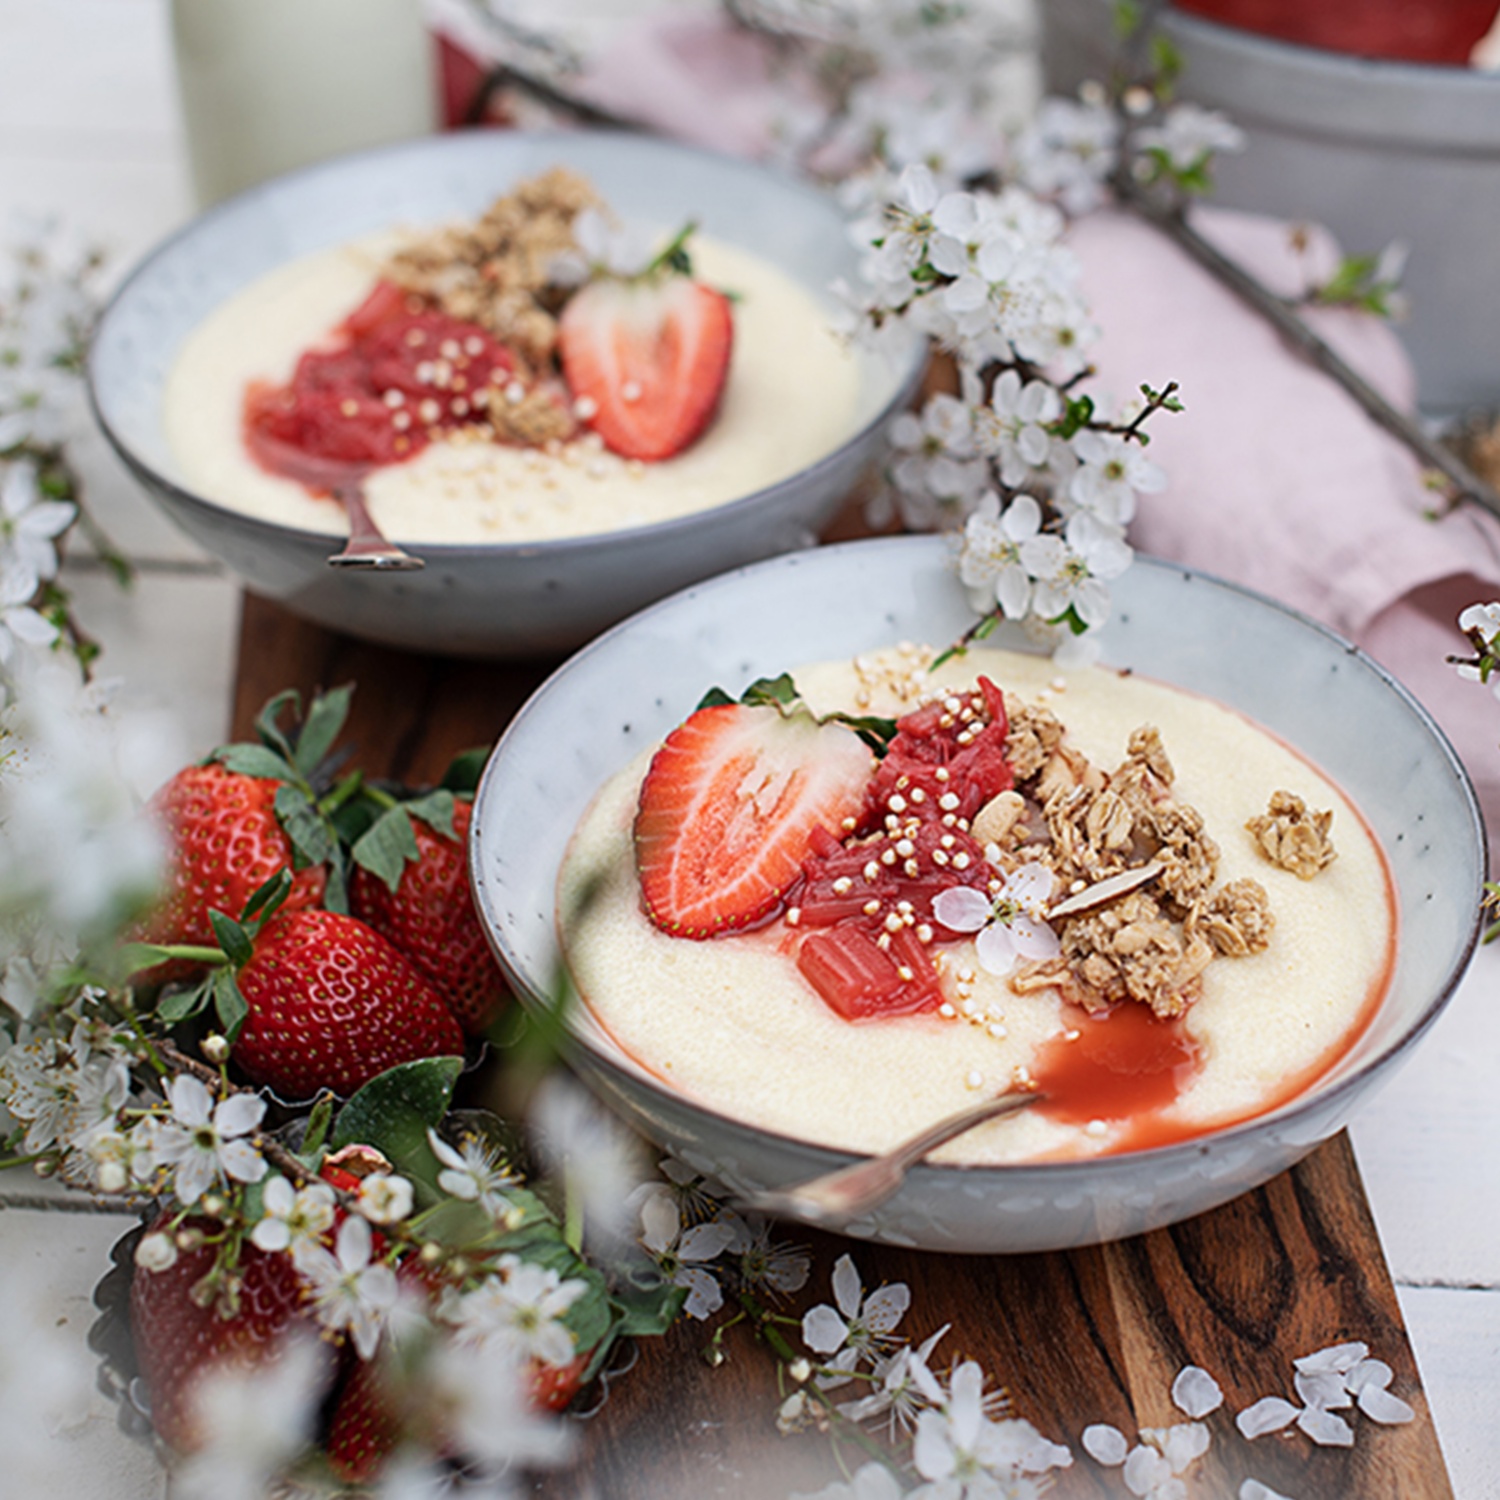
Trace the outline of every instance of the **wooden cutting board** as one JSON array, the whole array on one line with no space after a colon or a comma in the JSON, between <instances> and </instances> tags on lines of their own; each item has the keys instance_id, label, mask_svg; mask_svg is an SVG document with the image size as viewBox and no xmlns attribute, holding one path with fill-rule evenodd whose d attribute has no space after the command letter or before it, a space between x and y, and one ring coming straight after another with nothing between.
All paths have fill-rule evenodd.
<instances>
[{"instance_id":1,"label":"wooden cutting board","mask_svg":"<svg viewBox=\"0 0 1500 1500\"><path fill-rule=\"evenodd\" d=\"M1294 1500L1449 1500L1452 1493L1406 1331L1348 1138L1342 1134L1265 1187L1191 1221L1135 1239L1074 1252L1012 1257L960 1257L903 1251L788 1229L785 1237L814 1251L814 1272L795 1310L832 1299L828 1279L837 1256L851 1252L866 1287L903 1280L912 1290L912 1307L901 1328L915 1343L950 1323L932 1363L972 1357L1010 1391L1014 1410L1076 1455L1053 1492L1058 1498L1128 1496L1119 1469L1103 1469L1083 1454L1079 1435L1090 1423L1110 1422L1134 1441L1138 1430L1186 1420L1169 1401L1171 1381L1186 1363L1213 1373L1227 1400L1208 1420L1213 1446L1186 1476L1189 1496L1233 1500L1247 1476ZM825 1437L778 1435L776 1362L743 1323L723 1339L727 1359L713 1368L703 1356L712 1326L683 1319L666 1338L643 1344L636 1368L614 1380L598 1414L581 1424L578 1460L537 1490L558 1500L703 1500L713 1496L771 1500L820 1487L839 1476ZM233 707L233 737L249 737L257 710L278 691L357 684L348 736L358 766L414 784L437 779L455 751L492 741L556 662L478 663L409 654L351 640L295 618L271 603L245 596ZM1292 1359L1355 1338L1396 1371L1392 1389L1417 1410L1411 1425L1383 1428L1356 1414L1352 1449L1319 1448L1298 1432L1246 1442L1234 1426L1232 1414L1267 1394L1294 1400Z\"/></svg>"}]
</instances>

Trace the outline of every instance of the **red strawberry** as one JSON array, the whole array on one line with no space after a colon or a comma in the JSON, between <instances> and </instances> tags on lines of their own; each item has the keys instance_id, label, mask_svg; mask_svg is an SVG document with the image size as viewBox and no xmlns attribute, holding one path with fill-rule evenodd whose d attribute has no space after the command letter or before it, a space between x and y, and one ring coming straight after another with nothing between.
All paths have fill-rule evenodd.
<instances>
[{"instance_id":1,"label":"red strawberry","mask_svg":"<svg viewBox=\"0 0 1500 1500\"><path fill-rule=\"evenodd\" d=\"M377 1477L386 1460L405 1435L405 1425L390 1395L378 1355L370 1361L356 1359L338 1396L325 1445L329 1464L340 1479L350 1483L364 1483Z\"/></svg>"},{"instance_id":2,"label":"red strawberry","mask_svg":"<svg viewBox=\"0 0 1500 1500\"><path fill-rule=\"evenodd\" d=\"M564 376L575 400L591 403L594 411L585 419L616 454L654 462L675 455L698 438L716 412L727 376L733 337L732 311L727 297L682 275L634 281L596 279L570 299L559 321L559 348Z\"/></svg>"},{"instance_id":3,"label":"red strawberry","mask_svg":"<svg viewBox=\"0 0 1500 1500\"><path fill-rule=\"evenodd\" d=\"M657 926L678 937L701 938L758 925L773 916L799 873L815 829L838 829L858 812L874 761L870 751L852 730L838 724L819 725L805 712L786 717L775 707L726 704L701 708L669 735L654 757L642 787L634 828L637 865L646 912Z\"/></svg>"},{"instance_id":4,"label":"red strawberry","mask_svg":"<svg viewBox=\"0 0 1500 1500\"><path fill-rule=\"evenodd\" d=\"M580 1353L566 1364L555 1366L532 1361L528 1369L530 1404L537 1410L554 1412L563 1410L581 1388L583 1374L590 1361L591 1353Z\"/></svg>"},{"instance_id":5,"label":"red strawberry","mask_svg":"<svg viewBox=\"0 0 1500 1500\"><path fill-rule=\"evenodd\" d=\"M130 1313L136 1362L149 1393L152 1422L164 1442L181 1453L192 1451L203 1441L193 1404L204 1374L213 1367L251 1368L274 1358L284 1336L301 1327L316 1335L316 1326L303 1308L304 1286L288 1255L264 1252L246 1243L233 1274L240 1280L237 1309L229 1319L221 1316L217 1298L202 1306L192 1293L215 1264L216 1250L211 1244L178 1253L175 1263L161 1271L136 1267L131 1284ZM187 1220L182 1227L217 1231L222 1227L209 1220ZM154 1233L169 1225L173 1215L164 1212L151 1227Z\"/></svg>"},{"instance_id":6,"label":"red strawberry","mask_svg":"<svg viewBox=\"0 0 1500 1500\"><path fill-rule=\"evenodd\" d=\"M465 1031L477 1035L494 1017L506 993L505 984L480 925L470 890L465 847L473 805L461 800L454 805L454 838L444 837L419 818L412 818L419 858L406 864L394 893L376 874L356 865L350 884L351 912L377 930L403 952L437 990Z\"/></svg>"},{"instance_id":7,"label":"red strawberry","mask_svg":"<svg viewBox=\"0 0 1500 1500\"><path fill-rule=\"evenodd\" d=\"M212 908L237 918L249 897L270 877L293 864L292 845L276 816L273 805L280 781L232 772L218 763L187 767L170 779L152 799L152 809L170 842L165 894L140 931L141 941L164 944L214 945L216 941L207 913ZM327 876L323 866L311 866L297 872L283 907L293 910L317 905L322 899ZM193 965L176 962L154 968L146 978L153 982L192 974Z\"/></svg>"},{"instance_id":8,"label":"red strawberry","mask_svg":"<svg viewBox=\"0 0 1500 1500\"><path fill-rule=\"evenodd\" d=\"M254 940L253 954L238 971L238 984L250 1011L233 1049L233 1058L253 1081L269 1087L286 1100L308 1099L324 1088L348 1096L377 1074L397 1064L433 1056L462 1054L463 1033L437 993L398 950L366 924L350 916L318 910L276 914Z\"/></svg>"}]
</instances>

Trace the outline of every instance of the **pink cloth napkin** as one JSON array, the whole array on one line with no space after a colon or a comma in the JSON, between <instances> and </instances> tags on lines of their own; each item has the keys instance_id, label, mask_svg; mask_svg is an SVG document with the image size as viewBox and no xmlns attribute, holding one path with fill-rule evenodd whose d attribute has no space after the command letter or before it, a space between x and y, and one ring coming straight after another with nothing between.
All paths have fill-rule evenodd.
<instances>
[{"instance_id":1,"label":"pink cloth napkin","mask_svg":"<svg viewBox=\"0 0 1500 1500\"><path fill-rule=\"evenodd\" d=\"M1121 394L1178 380L1186 411L1152 419L1150 455L1169 473L1167 490L1142 498L1131 537L1142 550L1204 569L1279 599L1350 636L1407 686L1444 729L1473 777L1493 835L1500 840L1500 701L1456 674L1444 657L1468 652L1455 620L1466 604L1500 598L1500 522L1472 505L1434 521L1426 517L1433 501L1407 448L1378 428L1339 386L1286 347L1270 326L1154 229L1127 215L1102 211L1074 225L1070 238L1082 265L1084 287L1103 336L1091 351L1102 388ZM1327 234L1316 230L1304 255L1294 253L1287 224L1249 215L1201 207L1194 218L1199 230L1279 293L1293 294L1335 262L1338 252ZM1396 333L1372 317L1322 308L1308 318L1343 357L1398 406L1410 409L1415 389L1411 368Z\"/></svg>"}]
</instances>

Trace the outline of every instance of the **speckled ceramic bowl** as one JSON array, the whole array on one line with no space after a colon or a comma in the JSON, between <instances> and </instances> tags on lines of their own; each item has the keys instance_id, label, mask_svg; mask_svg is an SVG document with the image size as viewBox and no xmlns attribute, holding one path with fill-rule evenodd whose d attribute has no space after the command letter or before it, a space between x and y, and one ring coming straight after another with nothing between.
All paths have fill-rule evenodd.
<instances>
[{"instance_id":1,"label":"speckled ceramic bowl","mask_svg":"<svg viewBox=\"0 0 1500 1500\"><path fill-rule=\"evenodd\" d=\"M470 656L561 654L654 599L725 569L809 544L854 490L881 450L886 418L905 401L919 376L924 352L914 341L895 357L863 356L858 410L850 436L816 462L784 481L701 512L653 524L548 542L415 547L428 564L423 572L351 572L326 565L342 538L262 521L221 506L185 483L162 428L163 387L181 343L209 312L256 277L294 258L397 224L435 223L479 212L514 182L561 163L586 174L625 219L674 225L695 218L705 234L755 253L791 275L831 311L830 283L855 271L855 253L842 214L826 195L756 165L643 137L593 132L547 134L489 130L437 136L334 160L260 185L206 213L151 254L122 285L103 316L88 363L91 398L104 431L138 478L176 523L259 592L320 623L392 645Z\"/></svg>"},{"instance_id":2,"label":"speckled ceramic bowl","mask_svg":"<svg viewBox=\"0 0 1500 1500\"><path fill-rule=\"evenodd\" d=\"M1464 971L1477 937L1485 841L1468 775L1430 718L1383 670L1339 636L1263 598L1181 567L1142 559L1115 585L1116 613L1102 635L1105 661L1227 702L1286 739L1341 784L1365 813L1387 854L1399 900L1399 950L1390 994L1364 1037L1311 1091L1268 1115L1176 1145L1084 1161L995 1167L922 1165L887 1204L850 1229L860 1236L936 1250L1022 1252L1079 1246L1138 1233L1205 1211L1267 1180L1344 1126L1361 1099L1396 1067L1439 1014ZM497 747L480 788L472 828L471 867L483 919L502 965L530 1004L548 992L558 968L554 888L568 836L601 782L687 716L709 684L733 691L801 660L847 656L901 640L950 641L972 622L942 538L888 538L794 554L710 580L635 616L571 659L530 699ZM785 1186L851 1161L850 1155L745 1125L674 1093L643 1072L579 1012L575 1064L586 1079L640 1130L740 1192Z\"/></svg>"}]
</instances>

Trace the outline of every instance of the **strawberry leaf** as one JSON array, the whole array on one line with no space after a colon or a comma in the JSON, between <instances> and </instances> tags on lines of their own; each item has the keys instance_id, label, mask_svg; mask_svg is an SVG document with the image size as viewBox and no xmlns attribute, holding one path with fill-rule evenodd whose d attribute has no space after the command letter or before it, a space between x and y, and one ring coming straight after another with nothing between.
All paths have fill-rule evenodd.
<instances>
[{"instance_id":1,"label":"strawberry leaf","mask_svg":"<svg viewBox=\"0 0 1500 1500\"><path fill-rule=\"evenodd\" d=\"M236 980L233 970L225 968L215 972L211 981L215 1009L223 1029L226 1040L232 1045L237 1039L249 1012L249 1008Z\"/></svg>"},{"instance_id":2,"label":"strawberry leaf","mask_svg":"<svg viewBox=\"0 0 1500 1500\"><path fill-rule=\"evenodd\" d=\"M450 790L440 789L403 803L405 810L412 817L418 818L439 835L451 839L455 838L454 820L455 798Z\"/></svg>"},{"instance_id":3,"label":"strawberry leaf","mask_svg":"<svg viewBox=\"0 0 1500 1500\"><path fill-rule=\"evenodd\" d=\"M406 862L419 858L419 851L406 806L399 805L385 811L355 843L351 852L355 863L383 881L392 893L397 890Z\"/></svg>"},{"instance_id":4,"label":"strawberry leaf","mask_svg":"<svg viewBox=\"0 0 1500 1500\"><path fill-rule=\"evenodd\" d=\"M382 1152L400 1172L410 1177L427 1204L437 1201L436 1179L441 1168L426 1139L428 1126L436 1127L446 1113L462 1063L461 1057L438 1057L418 1060L396 1066L377 1076L357 1091L338 1113L329 1143L330 1150L357 1143L369 1144Z\"/></svg>"},{"instance_id":5,"label":"strawberry leaf","mask_svg":"<svg viewBox=\"0 0 1500 1500\"><path fill-rule=\"evenodd\" d=\"M351 684L314 696L307 717L297 738L294 760L297 767L305 778L309 778L328 753L342 731L347 719L353 688Z\"/></svg>"},{"instance_id":6,"label":"strawberry leaf","mask_svg":"<svg viewBox=\"0 0 1500 1500\"><path fill-rule=\"evenodd\" d=\"M295 717L300 715L300 697L296 691L290 689L277 694L265 704L255 722L255 728L263 743L278 753L289 763L295 764L295 753L290 742L281 730L277 722L283 710L290 704Z\"/></svg>"},{"instance_id":7,"label":"strawberry leaf","mask_svg":"<svg viewBox=\"0 0 1500 1500\"><path fill-rule=\"evenodd\" d=\"M169 993L157 1001L156 1014L158 1018L169 1025L173 1025L202 1011L210 998L212 981L206 981L194 987Z\"/></svg>"},{"instance_id":8,"label":"strawberry leaf","mask_svg":"<svg viewBox=\"0 0 1500 1500\"><path fill-rule=\"evenodd\" d=\"M249 924L259 918L262 926L282 903L290 891L293 881L292 873L284 867L269 878L251 894L240 915L240 922Z\"/></svg>"},{"instance_id":9,"label":"strawberry leaf","mask_svg":"<svg viewBox=\"0 0 1500 1500\"><path fill-rule=\"evenodd\" d=\"M330 858L337 846L337 836L329 819L300 786L285 784L277 789L274 806L276 815L293 846L298 858L298 868L324 863Z\"/></svg>"},{"instance_id":10,"label":"strawberry leaf","mask_svg":"<svg viewBox=\"0 0 1500 1500\"><path fill-rule=\"evenodd\" d=\"M460 794L472 795L476 791L483 771L491 752L489 746L480 746L463 751L451 761L439 784L441 788Z\"/></svg>"},{"instance_id":11,"label":"strawberry leaf","mask_svg":"<svg viewBox=\"0 0 1500 1500\"><path fill-rule=\"evenodd\" d=\"M215 909L209 911L208 915L215 937L232 967L237 968L248 962L253 955L253 945L249 934L241 923Z\"/></svg>"},{"instance_id":12,"label":"strawberry leaf","mask_svg":"<svg viewBox=\"0 0 1500 1500\"><path fill-rule=\"evenodd\" d=\"M240 774L286 782L297 778L297 772L290 759L263 745L242 743L221 747L211 758L230 770Z\"/></svg>"}]
</instances>

